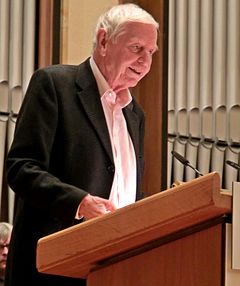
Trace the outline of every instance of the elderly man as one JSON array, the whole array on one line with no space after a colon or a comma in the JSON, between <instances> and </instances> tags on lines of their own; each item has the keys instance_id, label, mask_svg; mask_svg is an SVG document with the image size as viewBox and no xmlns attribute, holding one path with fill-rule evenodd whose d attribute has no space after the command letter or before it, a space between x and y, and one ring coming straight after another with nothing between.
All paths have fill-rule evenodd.
<instances>
[{"instance_id":1,"label":"elderly man","mask_svg":"<svg viewBox=\"0 0 240 286\"><path fill-rule=\"evenodd\" d=\"M7 161L8 182L17 196L17 209L7 267L6 286L30 285L41 286L85 285L85 280L42 274L36 270L36 246L39 238L70 226L77 220L90 219L130 204L141 198L141 184L143 172L143 153L144 115L142 110L130 93L129 88L135 86L150 70L153 54L157 49L158 24L149 13L132 3L113 7L99 18L94 38L92 57L78 66L58 65L36 71L31 80L19 114L13 143Z\"/></svg>"},{"instance_id":2,"label":"elderly man","mask_svg":"<svg viewBox=\"0 0 240 286\"><path fill-rule=\"evenodd\" d=\"M4 284L5 274L6 264L8 253L8 249L10 241L12 229L12 225L6 222L0 222L0 286L3 286Z\"/></svg>"}]
</instances>

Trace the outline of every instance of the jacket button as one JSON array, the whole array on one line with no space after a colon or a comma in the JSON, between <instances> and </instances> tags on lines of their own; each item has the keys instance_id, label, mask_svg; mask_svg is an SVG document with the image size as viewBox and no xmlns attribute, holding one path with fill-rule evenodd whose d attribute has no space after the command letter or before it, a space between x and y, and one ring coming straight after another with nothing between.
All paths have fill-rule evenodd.
<instances>
[{"instance_id":1,"label":"jacket button","mask_svg":"<svg viewBox=\"0 0 240 286\"><path fill-rule=\"evenodd\" d=\"M114 173L115 171L115 169L113 165L111 165L107 167L108 172L110 173Z\"/></svg>"}]
</instances>

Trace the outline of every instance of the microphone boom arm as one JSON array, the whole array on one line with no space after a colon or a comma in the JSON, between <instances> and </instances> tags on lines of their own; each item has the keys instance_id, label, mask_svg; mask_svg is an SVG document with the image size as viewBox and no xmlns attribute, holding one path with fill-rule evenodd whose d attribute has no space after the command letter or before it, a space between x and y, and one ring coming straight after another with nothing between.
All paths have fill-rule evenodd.
<instances>
[{"instance_id":1,"label":"microphone boom arm","mask_svg":"<svg viewBox=\"0 0 240 286\"><path fill-rule=\"evenodd\" d=\"M188 160L181 155L175 151L171 151L172 155L184 165L185 165L193 169L199 176L203 176L204 175L200 172L194 167L190 164Z\"/></svg>"}]
</instances>

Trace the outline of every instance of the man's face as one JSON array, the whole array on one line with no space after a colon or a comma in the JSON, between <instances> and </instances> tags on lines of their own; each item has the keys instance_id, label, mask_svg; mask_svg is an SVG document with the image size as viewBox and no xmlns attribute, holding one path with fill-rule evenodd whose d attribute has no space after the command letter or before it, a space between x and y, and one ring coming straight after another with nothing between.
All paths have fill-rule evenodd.
<instances>
[{"instance_id":1,"label":"man's face","mask_svg":"<svg viewBox=\"0 0 240 286\"><path fill-rule=\"evenodd\" d=\"M157 31L154 25L135 22L129 22L124 25L123 31L119 34L114 42L111 40L107 40L106 51L104 59L104 75L110 86L117 92L123 89L135 86L149 71L151 66L153 53L157 50Z\"/></svg>"},{"instance_id":2,"label":"man's face","mask_svg":"<svg viewBox=\"0 0 240 286\"><path fill-rule=\"evenodd\" d=\"M8 248L10 240L10 236L7 240L4 240L0 239L0 273L4 273L6 267L6 263L8 252Z\"/></svg>"}]
</instances>

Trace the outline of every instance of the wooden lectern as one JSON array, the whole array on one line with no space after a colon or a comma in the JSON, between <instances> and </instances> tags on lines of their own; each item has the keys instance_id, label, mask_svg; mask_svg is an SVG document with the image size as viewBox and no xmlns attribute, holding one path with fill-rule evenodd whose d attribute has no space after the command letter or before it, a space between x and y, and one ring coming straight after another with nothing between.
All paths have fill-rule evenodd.
<instances>
[{"instance_id":1,"label":"wooden lectern","mask_svg":"<svg viewBox=\"0 0 240 286\"><path fill-rule=\"evenodd\" d=\"M220 192L220 182L219 175L214 172L160 193L151 196L133 204L110 213L45 237L39 240L37 250L37 268L41 272L66 276L87 278L87 286L219 286L223 285L224 273L225 222L232 209L232 200L231 196Z\"/></svg>"}]
</instances>

